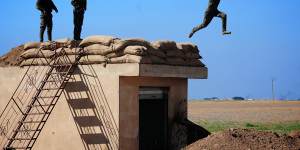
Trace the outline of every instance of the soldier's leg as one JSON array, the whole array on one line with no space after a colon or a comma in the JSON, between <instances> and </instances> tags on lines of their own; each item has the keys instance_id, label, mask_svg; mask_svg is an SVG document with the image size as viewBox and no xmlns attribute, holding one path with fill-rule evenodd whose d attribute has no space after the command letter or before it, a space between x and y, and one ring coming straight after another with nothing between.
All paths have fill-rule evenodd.
<instances>
[{"instance_id":1,"label":"soldier's leg","mask_svg":"<svg viewBox=\"0 0 300 150\"><path fill-rule=\"evenodd\" d=\"M78 11L74 10L73 12L74 18L73 23L74 21L74 34L73 32L74 36L74 40L79 40L80 38L80 27L81 29L80 24L80 15Z\"/></svg>"},{"instance_id":2,"label":"soldier's leg","mask_svg":"<svg viewBox=\"0 0 300 150\"><path fill-rule=\"evenodd\" d=\"M84 11L80 11L82 12L79 12L78 17L78 34L77 32L78 36L78 39L76 40L80 40L81 38L82 27L84 18Z\"/></svg>"},{"instance_id":3,"label":"soldier's leg","mask_svg":"<svg viewBox=\"0 0 300 150\"><path fill-rule=\"evenodd\" d=\"M46 27L45 17L43 16L41 16L40 19L41 20L40 27L40 42L43 42L44 40L44 34Z\"/></svg>"},{"instance_id":4,"label":"soldier's leg","mask_svg":"<svg viewBox=\"0 0 300 150\"><path fill-rule=\"evenodd\" d=\"M222 30L223 34L231 34L231 32L228 32L227 29L227 15L225 13L221 12L220 11L217 15L217 17L221 18L222 20Z\"/></svg>"},{"instance_id":5,"label":"soldier's leg","mask_svg":"<svg viewBox=\"0 0 300 150\"><path fill-rule=\"evenodd\" d=\"M51 41L52 41L52 30L53 26L52 15L49 15L47 19L47 30L48 40Z\"/></svg>"},{"instance_id":6,"label":"soldier's leg","mask_svg":"<svg viewBox=\"0 0 300 150\"><path fill-rule=\"evenodd\" d=\"M190 33L189 37L190 39L193 35L193 34L202 29L208 26L209 24L212 20L214 16L210 13L208 12L206 12L204 18L203 23L193 28L192 32Z\"/></svg>"}]
</instances>

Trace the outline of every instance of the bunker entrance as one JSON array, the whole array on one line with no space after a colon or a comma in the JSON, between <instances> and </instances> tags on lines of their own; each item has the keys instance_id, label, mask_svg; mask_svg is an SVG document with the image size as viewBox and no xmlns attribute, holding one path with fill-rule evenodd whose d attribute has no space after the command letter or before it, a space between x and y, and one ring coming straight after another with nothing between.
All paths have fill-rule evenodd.
<instances>
[{"instance_id":1,"label":"bunker entrance","mask_svg":"<svg viewBox=\"0 0 300 150\"><path fill-rule=\"evenodd\" d=\"M168 117L168 88L157 88L141 87L139 93L139 150L152 150L154 149L159 150L167 149L168 145Z\"/></svg>"}]
</instances>

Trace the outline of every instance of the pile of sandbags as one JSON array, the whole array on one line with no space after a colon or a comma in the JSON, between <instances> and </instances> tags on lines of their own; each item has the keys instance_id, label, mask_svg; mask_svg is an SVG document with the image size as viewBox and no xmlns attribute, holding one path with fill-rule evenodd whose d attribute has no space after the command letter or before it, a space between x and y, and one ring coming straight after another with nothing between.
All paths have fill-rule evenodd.
<instances>
[{"instance_id":1,"label":"pile of sandbags","mask_svg":"<svg viewBox=\"0 0 300 150\"><path fill-rule=\"evenodd\" d=\"M34 65L45 65L44 60L50 60L54 58L54 56L58 56L62 55L62 48L64 51L72 61L75 61L76 55L77 57L80 53L82 56L78 64L86 65L91 64L112 64L129 63L152 64L168 65L183 66L199 66L203 67L205 65L198 59L201 59L198 48L197 46L189 43L177 43L173 41L159 41L151 43L142 39L123 39L116 38L109 36L91 36L74 45L71 40L59 40L54 48L50 43L31 43L25 44L24 49L26 50L21 56L24 60L21 65L22 66L32 65L32 59L38 59L37 63L34 63ZM42 53L38 53L39 48L42 48Z\"/></svg>"}]
</instances>

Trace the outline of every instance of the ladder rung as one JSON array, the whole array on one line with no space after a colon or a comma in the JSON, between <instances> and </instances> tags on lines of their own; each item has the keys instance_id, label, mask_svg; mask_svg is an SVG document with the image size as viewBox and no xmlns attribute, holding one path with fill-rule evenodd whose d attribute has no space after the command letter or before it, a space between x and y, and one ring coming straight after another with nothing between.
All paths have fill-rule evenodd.
<instances>
[{"instance_id":1,"label":"ladder rung","mask_svg":"<svg viewBox=\"0 0 300 150\"><path fill-rule=\"evenodd\" d=\"M68 74L70 72L50 72L52 73L48 73L51 74Z\"/></svg>"},{"instance_id":2,"label":"ladder rung","mask_svg":"<svg viewBox=\"0 0 300 150\"><path fill-rule=\"evenodd\" d=\"M24 149L22 150L27 149L31 149L33 147L13 147L9 149ZM6 150L6 149L5 148L5 150Z\"/></svg>"},{"instance_id":3,"label":"ladder rung","mask_svg":"<svg viewBox=\"0 0 300 150\"><path fill-rule=\"evenodd\" d=\"M43 98L41 99L46 98L55 98L60 96L55 95L57 96L40 96L36 98Z\"/></svg>"},{"instance_id":4,"label":"ladder rung","mask_svg":"<svg viewBox=\"0 0 300 150\"><path fill-rule=\"evenodd\" d=\"M32 140L36 140L37 138L28 139L26 138L12 138L8 140L18 140L27 141Z\"/></svg>"},{"instance_id":5,"label":"ladder rung","mask_svg":"<svg viewBox=\"0 0 300 150\"><path fill-rule=\"evenodd\" d=\"M60 88L44 88L41 90L58 90L62 88Z\"/></svg>"},{"instance_id":6,"label":"ladder rung","mask_svg":"<svg viewBox=\"0 0 300 150\"><path fill-rule=\"evenodd\" d=\"M43 123L47 121L23 121L22 123L28 124L31 123Z\"/></svg>"},{"instance_id":7,"label":"ladder rung","mask_svg":"<svg viewBox=\"0 0 300 150\"><path fill-rule=\"evenodd\" d=\"M55 104L49 104L47 105L34 105L30 106L30 105L27 107L42 107L40 106L44 107L49 106L53 106Z\"/></svg>"},{"instance_id":8,"label":"ladder rung","mask_svg":"<svg viewBox=\"0 0 300 150\"><path fill-rule=\"evenodd\" d=\"M27 115L42 115L49 114L51 113L27 113Z\"/></svg>"},{"instance_id":9,"label":"ladder rung","mask_svg":"<svg viewBox=\"0 0 300 150\"><path fill-rule=\"evenodd\" d=\"M14 130L17 132L29 132L42 131L39 129L35 130Z\"/></svg>"},{"instance_id":10,"label":"ladder rung","mask_svg":"<svg viewBox=\"0 0 300 150\"><path fill-rule=\"evenodd\" d=\"M46 82L53 83L60 82L62 80L49 80L45 81L41 81L46 83L48 83Z\"/></svg>"},{"instance_id":11,"label":"ladder rung","mask_svg":"<svg viewBox=\"0 0 300 150\"><path fill-rule=\"evenodd\" d=\"M57 65L51 65L49 66L56 67L63 67L72 66L72 64L65 64L59 65L55 64Z\"/></svg>"}]
</instances>

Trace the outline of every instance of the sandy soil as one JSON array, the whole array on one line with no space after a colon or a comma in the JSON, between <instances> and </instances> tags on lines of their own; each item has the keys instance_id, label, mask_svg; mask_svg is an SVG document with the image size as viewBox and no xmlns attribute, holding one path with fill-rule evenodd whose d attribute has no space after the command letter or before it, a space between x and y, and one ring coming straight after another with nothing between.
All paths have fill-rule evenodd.
<instances>
[{"instance_id":1,"label":"sandy soil","mask_svg":"<svg viewBox=\"0 0 300 150\"><path fill-rule=\"evenodd\" d=\"M203 120L210 121L223 121L244 122L251 122L270 123L274 123L292 121L300 121L300 101L285 101L287 102L279 101L193 101L188 103L188 111L189 111L188 115L190 120L195 121Z\"/></svg>"}]
</instances>

